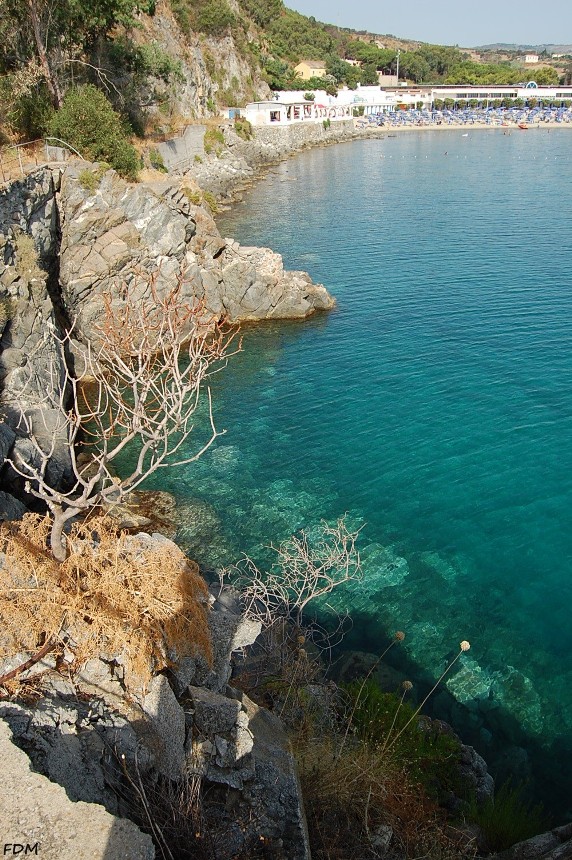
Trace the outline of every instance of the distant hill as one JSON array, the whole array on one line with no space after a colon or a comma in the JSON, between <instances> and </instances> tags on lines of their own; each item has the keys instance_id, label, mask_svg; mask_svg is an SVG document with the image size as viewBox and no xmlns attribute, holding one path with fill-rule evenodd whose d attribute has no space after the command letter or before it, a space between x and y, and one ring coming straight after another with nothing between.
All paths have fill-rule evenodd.
<instances>
[{"instance_id":1,"label":"distant hill","mask_svg":"<svg viewBox=\"0 0 572 860\"><path fill-rule=\"evenodd\" d=\"M485 52L487 51L522 52L524 51L541 54L545 50L549 55L555 53L568 54L572 53L572 44L541 44L537 45L523 44L494 43L480 46L475 46L474 50Z\"/></svg>"}]
</instances>

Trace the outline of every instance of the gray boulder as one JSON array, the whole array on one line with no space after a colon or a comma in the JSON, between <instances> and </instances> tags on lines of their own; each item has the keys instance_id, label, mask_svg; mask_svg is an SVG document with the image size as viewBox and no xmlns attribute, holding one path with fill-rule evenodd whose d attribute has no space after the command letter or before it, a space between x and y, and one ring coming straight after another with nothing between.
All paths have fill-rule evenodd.
<instances>
[{"instance_id":1,"label":"gray boulder","mask_svg":"<svg viewBox=\"0 0 572 860\"><path fill-rule=\"evenodd\" d=\"M572 823L570 823L534 837L528 840L518 843L507 850L490 858L490 860L570 860L572 856Z\"/></svg>"},{"instance_id":2,"label":"gray boulder","mask_svg":"<svg viewBox=\"0 0 572 860\"><path fill-rule=\"evenodd\" d=\"M28 757L12 743L10 730L4 721L0 719L0 756L3 766L2 789L2 829L4 845L38 846L38 855L47 860L119 860L128 856L130 860L153 860L155 853L150 837L142 833L132 821L110 815L102 806L92 803L71 801L63 788L41 774L31 771Z\"/></svg>"}]
</instances>

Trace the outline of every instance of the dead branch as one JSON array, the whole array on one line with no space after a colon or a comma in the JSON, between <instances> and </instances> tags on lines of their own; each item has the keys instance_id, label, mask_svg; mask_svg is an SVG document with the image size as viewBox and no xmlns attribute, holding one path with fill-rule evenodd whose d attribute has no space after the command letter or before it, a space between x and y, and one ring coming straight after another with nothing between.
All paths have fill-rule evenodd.
<instances>
[{"instance_id":1,"label":"dead branch","mask_svg":"<svg viewBox=\"0 0 572 860\"><path fill-rule=\"evenodd\" d=\"M54 650L58 643L54 638L49 638L42 648L26 661L8 672L0 676L0 685L16 677L43 659L50 651Z\"/></svg>"},{"instance_id":2,"label":"dead branch","mask_svg":"<svg viewBox=\"0 0 572 860\"><path fill-rule=\"evenodd\" d=\"M102 321L97 331L97 341L79 346L74 340L74 328L61 335L52 324L45 327L43 349L48 345L52 356L46 378L36 379L32 368L17 397L24 405L31 390L45 390L45 409L32 411L20 406L19 427L31 441L35 457L24 459L17 454L10 461L14 470L25 479L27 492L45 502L54 520L50 542L54 557L61 562L66 556L64 529L69 520L94 505L117 503L158 469L188 464L200 458L222 432L215 427L208 377L224 367L229 357L241 349L236 329L210 317L201 301L191 305L181 300L181 278L166 296L158 294L153 276L149 276L146 299L137 299L126 286L119 306L110 294L103 297ZM49 464L62 446L69 457L70 479L66 487L53 486L49 479ZM205 400L209 429L206 440L190 451L187 442L194 430L198 409ZM127 447L137 445L137 455L129 473L118 477L113 466ZM73 348L80 370L74 374L70 372L65 356Z\"/></svg>"},{"instance_id":3,"label":"dead branch","mask_svg":"<svg viewBox=\"0 0 572 860\"><path fill-rule=\"evenodd\" d=\"M297 536L292 536L277 547L272 547L277 555L277 562L267 574L260 571L252 559L246 556L236 565L220 572L221 580L228 578L240 593L243 610L246 615L262 622L263 627L269 627L279 619L286 619L293 622L299 629L302 623L302 617L310 602L319 600L343 583L360 578L361 564L356 542L360 530L352 532L348 530L344 516L333 527L324 522L318 540L312 541L304 530ZM343 625L338 617L338 625L334 635L340 636ZM331 609L327 603L324 608Z\"/></svg>"}]
</instances>

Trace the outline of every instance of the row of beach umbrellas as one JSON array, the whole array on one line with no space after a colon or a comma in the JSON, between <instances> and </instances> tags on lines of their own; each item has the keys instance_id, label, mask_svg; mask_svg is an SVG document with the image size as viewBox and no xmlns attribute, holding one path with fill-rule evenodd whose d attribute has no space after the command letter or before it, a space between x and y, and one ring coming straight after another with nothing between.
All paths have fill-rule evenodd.
<instances>
[{"instance_id":1,"label":"row of beach umbrellas","mask_svg":"<svg viewBox=\"0 0 572 860\"><path fill-rule=\"evenodd\" d=\"M572 122L572 107L540 107L531 108L493 108L450 110L426 110L413 109L396 111L390 114L381 113L365 116L362 122L382 126L431 125L443 124L452 125L467 125L479 122L483 122L490 125L515 124L536 124L545 122L568 123Z\"/></svg>"}]
</instances>

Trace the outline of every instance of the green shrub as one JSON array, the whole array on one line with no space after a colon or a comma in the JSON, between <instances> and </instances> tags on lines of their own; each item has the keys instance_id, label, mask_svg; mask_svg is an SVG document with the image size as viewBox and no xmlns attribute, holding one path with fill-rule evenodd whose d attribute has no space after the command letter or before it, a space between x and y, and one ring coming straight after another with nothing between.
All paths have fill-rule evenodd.
<instances>
[{"instance_id":1,"label":"green shrub","mask_svg":"<svg viewBox=\"0 0 572 860\"><path fill-rule=\"evenodd\" d=\"M78 176L78 181L81 187L92 194L95 192L99 185L99 181L94 172L88 169L83 169Z\"/></svg>"},{"instance_id":2,"label":"green shrub","mask_svg":"<svg viewBox=\"0 0 572 860\"><path fill-rule=\"evenodd\" d=\"M208 0L202 4L197 16L196 23L199 31L211 36L220 36L231 26L236 22L235 16L228 4L225 0Z\"/></svg>"},{"instance_id":3,"label":"green shrub","mask_svg":"<svg viewBox=\"0 0 572 860\"><path fill-rule=\"evenodd\" d=\"M151 149L149 153L149 159L150 163L153 168L162 172L167 173L168 171L164 163L164 160L160 152L156 149Z\"/></svg>"},{"instance_id":4,"label":"green shrub","mask_svg":"<svg viewBox=\"0 0 572 860\"><path fill-rule=\"evenodd\" d=\"M88 84L69 90L65 97L61 108L54 116L50 124L50 131L52 135L61 139L75 148L85 157L95 161L105 160L122 175L130 179L136 179L140 163L139 155L129 141L121 117L115 111L103 93L94 86Z\"/></svg>"},{"instance_id":5,"label":"green shrub","mask_svg":"<svg viewBox=\"0 0 572 860\"><path fill-rule=\"evenodd\" d=\"M472 799L467 812L467 819L479 825L484 834L489 851L494 852L502 851L521 841L528 839L549 828L550 822L544 812L542 805L532 806L523 799L523 788L522 783L514 787L509 778L495 793L494 798L489 798L484 804L478 805L475 799Z\"/></svg>"},{"instance_id":6,"label":"green shrub","mask_svg":"<svg viewBox=\"0 0 572 860\"><path fill-rule=\"evenodd\" d=\"M194 205L200 205L202 201L202 197L199 191L193 191L188 188L184 188L183 192L189 201Z\"/></svg>"},{"instance_id":7,"label":"green shrub","mask_svg":"<svg viewBox=\"0 0 572 860\"><path fill-rule=\"evenodd\" d=\"M283 9L283 5L282 0L240 0L240 4L249 14L259 26L266 27L275 19L279 17Z\"/></svg>"},{"instance_id":8,"label":"green shrub","mask_svg":"<svg viewBox=\"0 0 572 860\"><path fill-rule=\"evenodd\" d=\"M454 787L462 791L457 765L460 759L460 742L456 737L437 730L431 720L420 715L412 719L415 713L414 708L403 700L407 687L401 696L391 693L384 693L371 678L364 683L360 681L353 682L346 687L350 700L351 727L358 736L371 747L399 760L407 770L409 777L423 785L429 794L439 797L443 789L450 790Z\"/></svg>"},{"instance_id":9,"label":"green shrub","mask_svg":"<svg viewBox=\"0 0 572 860\"><path fill-rule=\"evenodd\" d=\"M83 189L93 194L98 187L105 172L110 169L110 165L105 162L101 162L95 170L87 168L81 171L78 177L78 181Z\"/></svg>"},{"instance_id":10,"label":"green shrub","mask_svg":"<svg viewBox=\"0 0 572 860\"><path fill-rule=\"evenodd\" d=\"M8 321L12 319L14 315L14 305L13 300L9 297L0 297L0 333L4 329Z\"/></svg>"},{"instance_id":11,"label":"green shrub","mask_svg":"<svg viewBox=\"0 0 572 860\"><path fill-rule=\"evenodd\" d=\"M203 202L206 203L212 214L216 214L218 211L218 207L216 199L214 195L208 191L204 191L203 194Z\"/></svg>"},{"instance_id":12,"label":"green shrub","mask_svg":"<svg viewBox=\"0 0 572 860\"><path fill-rule=\"evenodd\" d=\"M235 132L244 140L250 140L253 136L253 131L252 124L246 119L242 117L236 117L234 123Z\"/></svg>"},{"instance_id":13,"label":"green shrub","mask_svg":"<svg viewBox=\"0 0 572 860\"><path fill-rule=\"evenodd\" d=\"M148 43L136 48L136 69L146 75L151 75L162 78L166 81L173 79L180 82L184 81L181 61L173 58L168 54L155 42Z\"/></svg>"},{"instance_id":14,"label":"green shrub","mask_svg":"<svg viewBox=\"0 0 572 860\"><path fill-rule=\"evenodd\" d=\"M54 113L46 87L42 84L29 93L22 94L13 101L7 113L7 119L9 124L16 133L27 140L36 139L45 136Z\"/></svg>"},{"instance_id":15,"label":"green shrub","mask_svg":"<svg viewBox=\"0 0 572 860\"><path fill-rule=\"evenodd\" d=\"M218 157L224 149L225 143L223 132L217 128L208 128L204 135L204 149L207 154L215 153Z\"/></svg>"}]
</instances>

